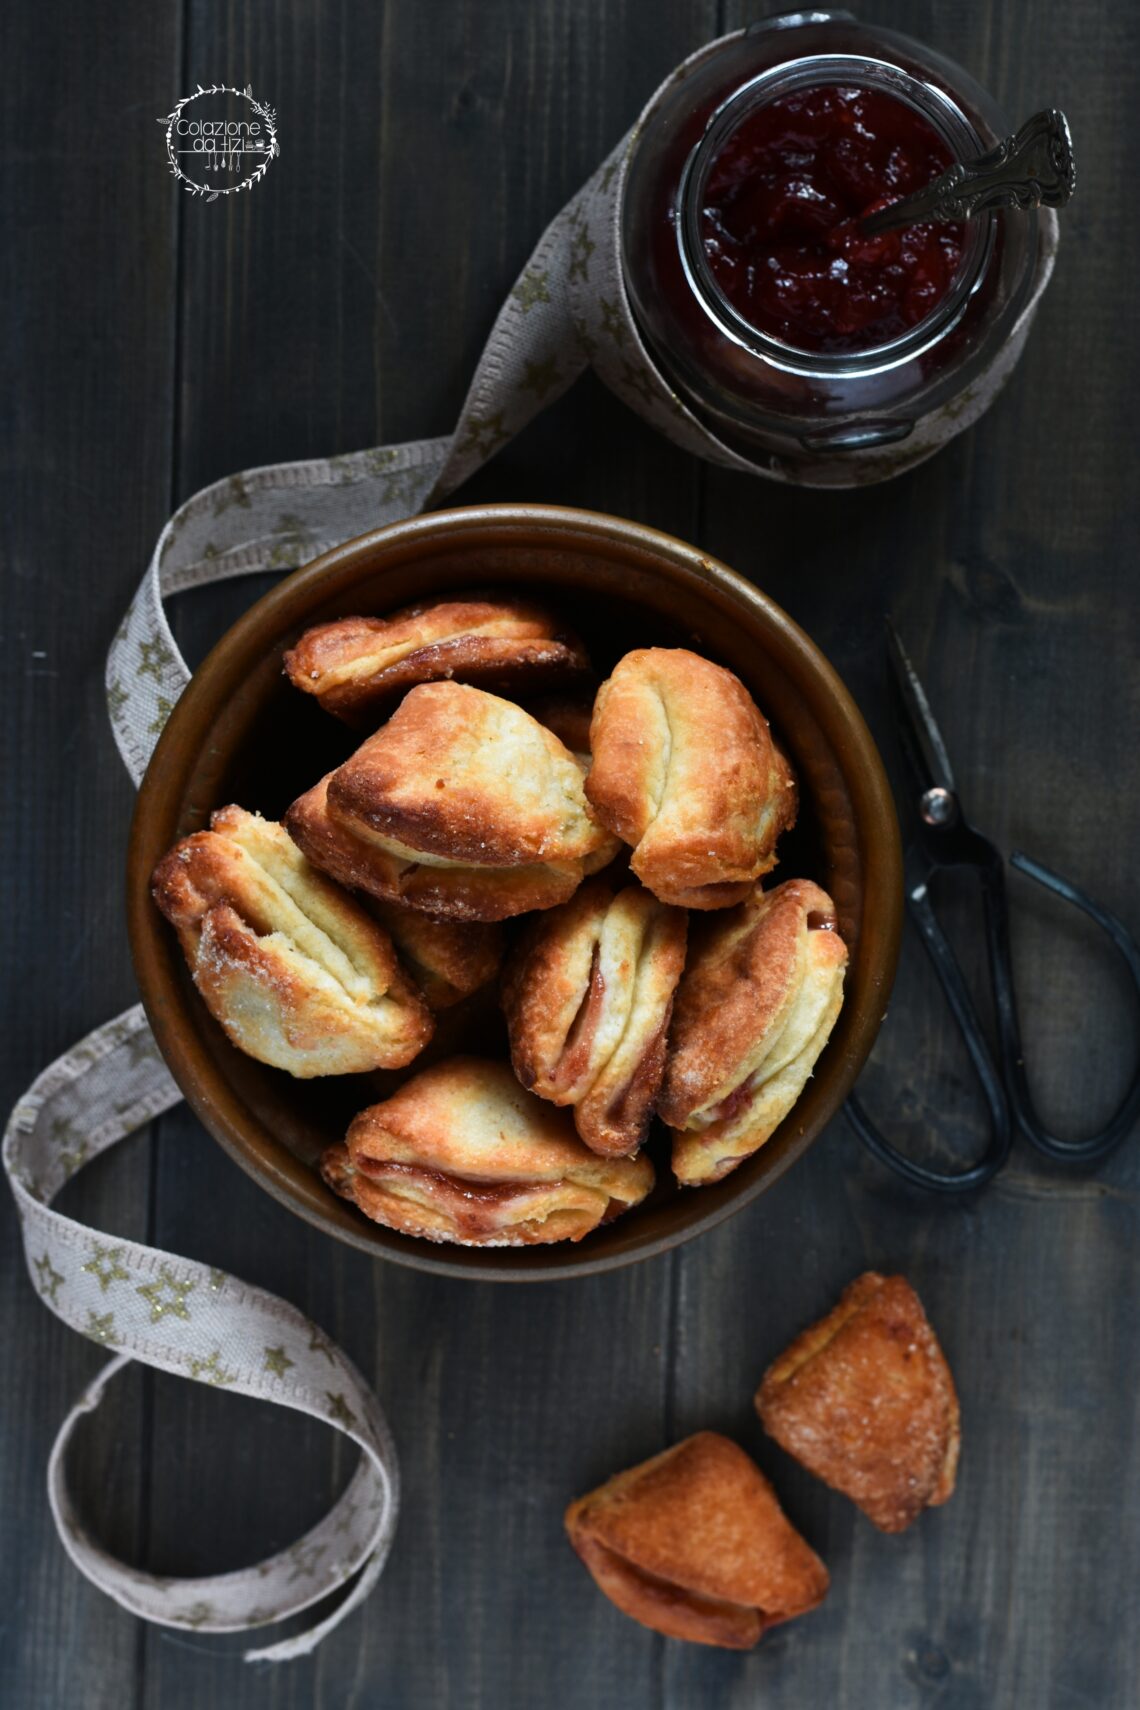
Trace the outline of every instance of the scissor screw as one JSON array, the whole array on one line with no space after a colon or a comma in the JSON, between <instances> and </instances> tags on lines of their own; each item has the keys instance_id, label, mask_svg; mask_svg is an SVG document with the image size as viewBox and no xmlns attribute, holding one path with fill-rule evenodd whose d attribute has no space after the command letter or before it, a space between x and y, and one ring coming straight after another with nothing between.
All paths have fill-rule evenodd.
<instances>
[{"instance_id":1,"label":"scissor screw","mask_svg":"<svg viewBox=\"0 0 1140 1710\"><path fill-rule=\"evenodd\" d=\"M956 815L957 809L954 796L950 791L942 787L935 787L925 791L920 800L920 814L925 823L934 826L943 826L952 822Z\"/></svg>"}]
</instances>

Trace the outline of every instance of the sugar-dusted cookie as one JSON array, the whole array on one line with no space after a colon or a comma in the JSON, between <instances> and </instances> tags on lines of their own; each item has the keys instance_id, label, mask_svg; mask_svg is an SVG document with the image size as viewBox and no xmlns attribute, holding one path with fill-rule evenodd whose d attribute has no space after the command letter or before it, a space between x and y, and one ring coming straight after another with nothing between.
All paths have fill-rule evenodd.
<instances>
[{"instance_id":1,"label":"sugar-dusted cookie","mask_svg":"<svg viewBox=\"0 0 1140 1710\"><path fill-rule=\"evenodd\" d=\"M841 1009L847 954L829 895L812 882L795 879L763 892L757 885L742 904L693 923L685 973L677 990L659 1113L674 1130L673 1168L678 1181L689 1186L719 1180L764 1144L797 1101Z\"/></svg>"},{"instance_id":2,"label":"sugar-dusted cookie","mask_svg":"<svg viewBox=\"0 0 1140 1710\"><path fill-rule=\"evenodd\" d=\"M910 1525L926 1507L943 1504L953 1492L960 1446L959 1404L950 1370L916 1293L904 1277L867 1272L850 1284L831 1313L801 1334L769 1368L756 1394L756 1406L766 1431L819 1478L851 1498L880 1530L897 1533Z\"/></svg>"},{"instance_id":3,"label":"sugar-dusted cookie","mask_svg":"<svg viewBox=\"0 0 1140 1710\"><path fill-rule=\"evenodd\" d=\"M160 862L151 880L156 904L176 929L198 991L233 1043L247 1054L300 1078L404 1067L421 1051L433 1032L432 1018L417 989L400 968L388 933L353 899L307 861L281 826L231 805L212 814L211 829L184 837Z\"/></svg>"},{"instance_id":4,"label":"sugar-dusted cookie","mask_svg":"<svg viewBox=\"0 0 1140 1710\"><path fill-rule=\"evenodd\" d=\"M685 649L648 648L624 655L596 696L590 732L592 761L585 792L603 824L632 848L631 870L661 901L696 909L715 909L741 902L754 881L774 866L777 838L796 821L797 792L791 767L772 739L767 721L735 674Z\"/></svg>"}]
</instances>

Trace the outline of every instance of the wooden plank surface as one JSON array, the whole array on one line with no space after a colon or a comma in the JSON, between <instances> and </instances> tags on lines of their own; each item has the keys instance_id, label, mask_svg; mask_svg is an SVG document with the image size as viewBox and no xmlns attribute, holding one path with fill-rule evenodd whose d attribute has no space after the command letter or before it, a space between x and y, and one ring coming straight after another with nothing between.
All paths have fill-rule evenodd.
<instances>
[{"instance_id":1,"label":"wooden plank surface","mask_svg":"<svg viewBox=\"0 0 1140 1710\"><path fill-rule=\"evenodd\" d=\"M329 1704L404 1710L746 1706L1126 1707L1140 1699L1137 1429L1136 1144L1085 1178L1050 1169L1024 1150L978 1204L936 1205L882 1177L840 1122L764 1200L684 1251L602 1279L521 1289L460 1285L375 1264L318 1237L255 1188L182 1111L81 1176L64 1209L224 1266L302 1303L374 1379L401 1449L405 1509L389 1567L374 1598L310 1659L273 1672L243 1666L240 1641L146 1629L88 1588L59 1550L41 1488L49 1438L100 1355L50 1319L27 1288L9 1205L4 1248L3 1566L0 1703L15 1710ZM3 555L10 886L3 955L15 995L1 1041L5 1105L41 1063L132 998L118 880L131 799L101 708L103 651L171 503L234 468L447 431L497 306L536 236L684 52L754 14L738 6L605 0L261 7L127 0L48 28L29 6L7 10L6 207ZM1137 89L1140 19L1102 0L936 6L874 0L862 14L908 29L963 61L1016 113L1053 101L1071 114L1082 176L1057 270L1021 370L982 424L924 468L883 489L820 498L705 469L664 444L588 378L496 459L461 496L584 504L653 522L719 554L782 602L830 654L886 745L879 615L890 606L923 671L973 814L1005 848L1020 844L1074 877L1134 924L1136 630L1138 343L1129 312L1140 233L1107 212L1107 188L1124 168ZM703 1424L728 1430L756 1455L834 1576L825 1608L743 1657L670 1644L625 1621L596 1592L560 1536L563 1503L607 1474ZM865 1265L905 1270L924 1297L960 1381L966 1440L958 1495L903 1538L883 1538L763 1438L749 1396L769 1358ZM200 1573L253 1561L309 1524L349 1470L324 1431L276 1410L166 1379L134 1378L84 1435L75 1481L93 1525L110 1546L161 1573ZM1092 934L1016 880L1015 946L1032 1076L1047 1117L1069 1133L1106 1114L1133 1061L1136 1018ZM969 1073L916 953L906 957L890 1023L864 1081L867 1103L917 1146L935 1126L964 1154L982 1133ZM251 195L207 206L171 187L154 118L196 80L252 80L280 114L283 157ZM196 658L256 591L247 583L195 596L177 616L181 641ZM945 897L952 926L980 942L970 897Z\"/></svg>"}]
</instances>

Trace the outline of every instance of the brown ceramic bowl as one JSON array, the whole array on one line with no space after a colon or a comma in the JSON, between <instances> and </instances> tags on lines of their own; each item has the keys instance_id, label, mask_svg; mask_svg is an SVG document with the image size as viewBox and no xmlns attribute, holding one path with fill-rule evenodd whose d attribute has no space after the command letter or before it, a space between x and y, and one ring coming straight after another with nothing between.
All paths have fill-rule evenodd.
<instances>
[{"instance_id":1,"label":"brown ceramic bowl","mask_svg":"<svg viewBox=\"0 0 1140 1710\"><path fill-rule=\"evenodd\" d=\"M165 1059L194 1111L231 1156L274 1196L326 1232L371 1253L431 1271L475 1278L528 1279L596 1273L655 1254L711 1228L763 1192L806 1150L840 1106L872 1048L893 979L901 924L901 862L895 809L877 750L844 685L806 635L755 587L690 545L629 521L561 507L500 505L448 510L379 530L326 554L279 584L229 630L197 671L165 727L139 794L129 853L129 930L144 1005ZM232 800L272 817L360 740L285 682L281 656L307 626L339 616L389 611L419 598L488 587L515 589L567 612L603 672L631 647L656 644L689 646L732 668L748 685L795 765L801 788L800 824L781 844L778 876L812 876L834 896L850 957L844 1009L814 1075L789 1118L762 1149L719 1185L679 1191L672 1182L663 1135L649 1143L659 1163L657 1188L645 1204L580 1243L482 1251L418 1241L378 1227L324 1186L314 1167L324 1145L342 1138L348 1119L395 1079L366 1076L302 1082L247 1058L230 1045L193 988L174 935L150 899L150 872L174 840L205 825L212 810ZM440 1051L458 1046L506 1053L493 1005L482 995L467 1017L450 1011Z\"/></svg>"}]
</instances>

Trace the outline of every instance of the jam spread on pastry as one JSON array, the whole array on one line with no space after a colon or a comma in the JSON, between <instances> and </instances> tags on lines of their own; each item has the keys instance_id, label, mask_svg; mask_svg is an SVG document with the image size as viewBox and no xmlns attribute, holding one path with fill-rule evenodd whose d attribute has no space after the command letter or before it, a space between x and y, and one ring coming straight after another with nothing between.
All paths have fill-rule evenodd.
<instances>
[{"instance_id":1,"label":"jam spread on pastry","mask_svg":"<svg viewBox=\"0 0 1140 1710\"><path fill-rule=\"evenodd\" d=\"M756 886L747 900L731 910L706 918L693 928L686 969L676 994L659 1114L674 1129L673 1170L682 1185L718 1181L765 1142L795 1104L829 1036L841 1008L847 953L829 896L809 880L790 880L766 892Z\"/></svg>"},{"instance_id":2,"label":"jam spread on pastry","mask_svg":"<svg viewBox=\"0 0 1140 1710\"><path fill-rule=\"evenodd\" d=\"M775 864L776 839L795 822L797 799L793 771L773 741L767 722L737 676L688 650L652 648L627 653L598 692L590 730L592 761L585 791L603 824L633 848L631 869L661 901L696 909L719 909L743 900L753 882Z\"/></svg>"},{"instance_id":3,"label":"jam spread on pastry","mask_svg":"<svg viewBox=\"0 0 1140 1710\"><path fill-rule=\"evenodd\" d=\"M951 1372L917 1295L904 1278L867 1272L848 1286L833 1312L799 1336L767 1371L754 1400L765 1429L817 1477L850 1497L880 1530L896 1533L908 1527L925 1507L943 1504L953 1492L960 1444L959 1407Z\"/></svg>"},{"instance_id":4,"label":"jam spread on pastry","mask_svg":"<svg viewBox=\"0 0 1140 1710\"><path fill-rule=\"evenodd\" d=\"M521 1083L554 1104L572 1107L577 1132L594 1152L613 1155L634 1153L645 1138L664 1070L665 1048L674 992L684 964L687 917L634 884L616 894L604 878L585 884L570 902L538 918L504 974L503 998L515 1071Z\"/></svg>"},{"instance_id":5,"label":"jam spread on pastry","mask_svg":"<svg viewBox=\"0 0 1140 1710\"><path fill-rule=\"evenodd\" d=\"M543 610L523 601L505 600L431 601L382 617L344 618L309 629L283 659L286 672L294 686L317 697L322 707L351 724L366 723L416 684L447 678L505 694L534 692L582 675L590 666L581 642Z\"/></svg>"},{"instance_id":6,"label":"jam spread on pastry","mask_svg":"<svg viewBox=\"0 0 1140 1710\"><path fill-rule=\"evenodd\" d=\"M212 814L211 829L183 838L160 862L151 880L156 904L176 929L198 991L235 1046L254 1058L300 1078L398 1068L410 1063L431 1037L433 1025L429 1010L398 964L389 935L357 903L308 863L281 826L231 805Z\"/></svg>"},{"instance_id":7,"label":"jam spread on pastry","mask_svg":"<svg viewBox=\"0 0 1140 1710\"><path fill-rule=\"evenodd\" d=\"M601 1159L580 1143L567 1116L521 1088L507 1065L461 1056L413 1075L392 1097L365 1110L351 1123L344 1145L327 1148L320 1164L325 1181L373 1220L406 1234L471 1246L519 1246L579 1239L642 1200L653 1186L653 1170L647 1159Z\"/></svg>"},{"instance_id":8,"label":"jam spread on pastry","mask_svg":"<svg viewBox=\"0 0 1140 1710\"><path fill-rule=\"evenodd\" d=\"M449 1008L489 983L499 970L504 948L503 930L499 925L437 919L395 904L368 897L366 907L390 935L401 960L433 1012Z\"/></svg>"},{"instance_id":9,"label":"jam spread on pastry","mask_svg":"<svg viewBox=\"0 0 1140 1710\"><path fill-rule=\"evenodd\" d=\"M585 876L610 861L619 846L594 817L583 793L583 767L553 733L513 703L464 684L441 682L413 687L390 720L340 767L290 807L285 825L307 856L342 882L426 913L464 920L493 921L567 901Z\"/></svg>"},{"instance_id":10,"label":"jam spread on pastry","mask_svg":"<svg viewBox=\"0 0 1140 1710\"><path fill-rule=\"evenodd\" d=\"M768 1628L811 1610L822 1601L830 1584L826 1568L783 1514L770 1484L745 1452L724 1436L705 1430L618 1476L568 1507L564 1520L571 1543L600 1588L623 1613L668 1636L731 1649L750 1649Z\"/></svg>"}]
</instances>

